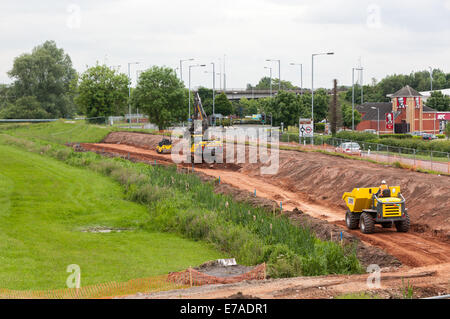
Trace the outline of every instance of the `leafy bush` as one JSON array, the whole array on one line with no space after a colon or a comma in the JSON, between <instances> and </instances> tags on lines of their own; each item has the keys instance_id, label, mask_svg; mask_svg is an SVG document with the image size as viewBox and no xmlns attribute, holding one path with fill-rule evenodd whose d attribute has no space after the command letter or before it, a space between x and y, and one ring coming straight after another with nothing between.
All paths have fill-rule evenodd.
<instances>
[{"instance_id":1,"label":"leafy bush","mask_svg":"<svg viewBox=\"0 0 450 319\"><path fill-rule=\"evenodd\" d=\"M391 138L404 139L408 139L414 137L410 134L383 134L379 136L380 139Z\"/></svg>"},{"instance_id":2,"label":"leafy bush","mask_svg":"<svg viewBox=\"0 0 450 319\"><path fill-rule=\"evenodd\" d=\"M315 131L318 132L323 133L325 130L325 123L315 123Z\"/></svg>"},{"instance_id":3,"label":"leafy bush","mask_svg":"<svg viewBox=\"0 0 450 319\"><path fill-rule=\"evenodd\" d=\"M338 138L351 140L356 141L369 141L377 138L377 135L371 133L361 132L342 131L336 134L337 139Z\"/></svg>"}]
</instances>

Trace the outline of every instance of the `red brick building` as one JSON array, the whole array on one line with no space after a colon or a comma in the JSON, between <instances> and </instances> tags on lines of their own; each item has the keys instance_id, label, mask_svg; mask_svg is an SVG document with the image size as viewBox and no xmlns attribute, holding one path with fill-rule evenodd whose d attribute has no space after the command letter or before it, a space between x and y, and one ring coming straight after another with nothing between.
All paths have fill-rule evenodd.
<instances>
[{"instance_id":1,"label":"red brick building","mask_svg":"<svg viewBox=\"0 0 450 319\"><path fill-rule=\"evenodd\" d=\"M437 119L437 111L424 105L421 93L408 86L406 86L390 96L392 102L371 103L369 102L355 107L362 115L362 119L356 128L359 132L368 129L372 129L378 131L379 126L379 134L396 133L403 133L422 132L438 134L440 127L439 119ZM386 123L386 113L393 113L393 129L388 129Z\"/></svg>"}]
</instances>

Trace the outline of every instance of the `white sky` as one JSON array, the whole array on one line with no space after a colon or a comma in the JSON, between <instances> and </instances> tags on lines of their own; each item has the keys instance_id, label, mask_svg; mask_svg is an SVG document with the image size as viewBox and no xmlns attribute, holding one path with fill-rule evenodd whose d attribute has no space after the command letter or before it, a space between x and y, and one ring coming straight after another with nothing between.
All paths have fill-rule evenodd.
<instances>
[{"instance_id":1,"label":"white sky","mask_svg":"<svg viewBox=\"0 0 450 319\"><path fill-rule=\"evenodd\" d=\"M266 59L281 59L281 78L300 85L300 67L289 66L290 62L303 63L303 87L311 87L311 53L334 51L334 56L316 56L314 66L314 87L331 87L333 78L338 78L338 84L351 85L351 68L358 66L360 57L364 69L364 83L370 83L372 77L378 80L389 74L407 73L426 69L430 66L450 72L450 0L430 0L424 1L408 0L349 0L345 1L321 0L153 0L44 0L38 1L0 0L0 83L10 83L6 72L11 69L14 58L46 40L55 40L71 57L75 68L81 72L98 61L113 66L121 65L120 71L127 73L127 62L141 61L140 65L132 66L132 78L136 78L136 71L155 65L179 66L179 59L195 58L197 63L208 64L207 68L192 68L192 86L212 86L212 74L204 74L205 70L211 71L211 62L215 62L218 73L226 54L227 88L244 88L247 83L256 84L261 77L270 73L263 66L273 66L273 76L278 77L277 62L265 62ZM187 85L189 61L183 64L183 77ZM217 77L216 88L220 84Z\"/></svg>"}]
</instances>

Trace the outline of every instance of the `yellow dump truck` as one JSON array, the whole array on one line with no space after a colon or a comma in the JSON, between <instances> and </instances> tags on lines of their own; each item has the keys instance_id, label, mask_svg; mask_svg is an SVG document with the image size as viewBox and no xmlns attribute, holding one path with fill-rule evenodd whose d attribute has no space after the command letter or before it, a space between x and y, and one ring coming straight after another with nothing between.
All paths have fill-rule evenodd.
<instances>
[{"instance_id":1,"label":"yellow dump truck","mask_svg":"<svg viewBox=\"0 0 450 319\"><path fill-rule=\"evenodd\" d=\"M342 197L348 208L345 219L348 229L355 229L359 227L361 231L366 234L370 234L374 232L375 228L375 224L381 224L383 228L391 228L394 224L398 232L408 232L410 227L410 220L407 211L405 198L403 197L399 186L394 186L381 192L379 187L365 188L356 188L351 192L344 193Z\"/></svg>"}]
</instances>

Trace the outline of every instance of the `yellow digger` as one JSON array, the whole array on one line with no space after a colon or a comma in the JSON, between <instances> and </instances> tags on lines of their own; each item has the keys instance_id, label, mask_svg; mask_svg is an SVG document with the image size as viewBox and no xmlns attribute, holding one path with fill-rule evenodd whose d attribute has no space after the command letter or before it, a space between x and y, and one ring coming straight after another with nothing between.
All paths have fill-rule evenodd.
<instances>
[{"instance_id":1,"label":"yellow digger","mask_svg":"<svg viewBox=\"0 0 450 319\"><path fill-rule=\"evenodd\" d=\"M344 193L342 197L348 208L345 219L348 229L357 229L359 227L362 233L367 234L372 234L375 230L375 224L381 224L383 228L391 228L394 224L398 232L408 232L410 227L410 219L407 211L405 198L402 196L400 186L393 186L381 191L379 187L365 188L356 188L351 192Z\"/></svg>"},{"instance_id":2,"label":"yellow digger","mask_svg":"<svg viewBox=\"0 0 450 319\"><path fill-rule=\"evenodd\" d=\"M207 116L203 108L199 94L197 92L194 98L194 110L190 129L189 129L191 137L191 147L190 152L192 161L194 161L194 155L197 153L202 156L206 148L210 155L214 156L223 152L223 142L216 140L205 139L205 136L196 132L194 125L194 120L199 120L202 124L202 133L206 132L209 126ZM157 145L156 150L159 154L166 153L170 153L173 145L171 140L163 138L163 140ZM198 138L201 141L194 141Z\"/></svg>"}]
</instances>

